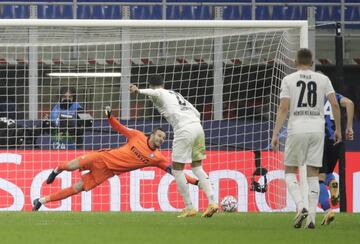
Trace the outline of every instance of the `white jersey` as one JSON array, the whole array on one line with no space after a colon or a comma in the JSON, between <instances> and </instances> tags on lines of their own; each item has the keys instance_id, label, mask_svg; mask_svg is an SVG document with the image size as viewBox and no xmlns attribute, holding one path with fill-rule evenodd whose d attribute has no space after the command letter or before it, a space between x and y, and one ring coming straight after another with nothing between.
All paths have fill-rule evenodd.
<instances>
[{"instance_id":1,"label":"white jersey","mask_svg":"<svg viewBox=\"0 0 360 244\"><path fill-rule=\"evenodd\" d=\"M312 133L319 132L324 132L324 101L325 97L334 92L333 87L328 77L322 74L308 70L300 70L298 71L286 76L282 81L281 87L280 98L290 98L290 107L289 109L290 113L288 123L288 134Z\"/></svg>"},{"instance_id":2,"label":"white jersey","mask_svg":"<svg viewBox=\"0 0 360 244\"><path fill-rule=\"evenodd\" d=\"M170 123L173 128L174 132L185 126L189 124L196 123L200 123L200 114L194 106L185 99L184 99L182 95L174 91L160 88L158 89L140 89L139 93L149 96L154 105L162 116Z\"/></svg>"}]
</instances>

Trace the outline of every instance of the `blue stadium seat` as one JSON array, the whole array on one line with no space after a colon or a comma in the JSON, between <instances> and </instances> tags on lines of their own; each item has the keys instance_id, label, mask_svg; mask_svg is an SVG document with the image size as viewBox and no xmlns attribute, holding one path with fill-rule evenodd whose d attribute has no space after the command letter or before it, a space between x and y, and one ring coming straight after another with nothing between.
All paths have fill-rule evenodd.
<instances>
[{"instance_id":1,"label":"blue stadium seat","mask_svg":"<svg viewBox=\"0 0 360 244\"><path fill-rule=\"evenodd\" d=\"M194 8L196 7L190 6L176 6L172 5L167 7L167 19L178 19L182 20L189 19L195 19L195 13Z\"/></svg>"},{"instance_id":2,"label":"blue stadium seat","mask_svg":"<svg viewBox=\"0 0 360 244\"><path fill-rule=\"evenodd\" d=\"M37 14L39 19L54 18L52 13L54 13L54 6L48 5L50 6L45 5L41 5L39 6L38 6L37 10L38 10Z\"/></svg>"},{"instance_id":3,"label":"blue stadium seat","mask_svg":"<svg viewBox=\"0 0 360 244\"><path fill-rule=\"evenodd\" d=\"M55 9L55 18L60 19L69 19L73 18L73 10L71 5L59 5L54 7Z\"/></svg>"},{"instance_id":4,"label":"blue stadium seat","mask_svg":"<svg viewBox=\"0 0 360 244\"><path fill-rule=\"evenodd\" d=\"M195 16L194 9L198 7L188 6L179 6L180 19L185 19L183 20L187 19L189 20L194 19L198 19Z\"/></svg>"},{"instance_id":5,"label":"blue stadium seat","mask_svg":"<svg viewBox=\"0 0 360 244\"><path fill-rule=\"evenodd\" d=\"M193 6L193 11L194 15L193 17L194 19L209 20L214 19L214 15L212 9L213 11L212 7L206 6L195 6L194 8Z\"/></svg>"},{"instance_id":6,"label":"blue stadium seat","mask_svg":"<svg viewBox=\"0 0 360 244\"><path fill-rule=\"evenodd\" d=\"M41 19L72 19L72 6L68 5L38 5L38 18Z\"/></svg>"},{"instance_id":7,"label":"blue stadium seat","mask_svg":"<svg viewBox=\"0 0 360 244\"><path fill-rule=\"evenodd\" d=\"M286 7L284 6L272 6L274 7L269 7L269 11L270 19L273 20L284 20L286 19L285 15L286 17L285 10L286 12Z\"/></svg>"},{"instance_id":8,"label":"blue stadium seat","mask_svg":"<svg viewBox=\"0 0 360 244\"><path fill-rule=\"evenodd\" d=\"M250 20L251 18L251 7L249 6L224 6L223 19L228 20Z\"/></svg>"},{"instance_id":9,"label":"blue stadium seat","mask_svg":"<svg viewBox=\"0 0 360 244\"><path fill-rule=\"evenodd\" d=\"M120 6L108 5L110 6L106 6L104 7L105 17L107 19L121 19L122 17L121 13L121 9ZM108 8L105 8L106 7Z\"/></svg>"},{"instance_id":10,"label":"blue stadium seat","mask_svg":"<svg viewBox=\"0 0 360 244\"><path fill-rule=\"evenodd\" d=\"M316 20L319 21L336 21L340 20L340 7L326 6L317 6L316 9Z\"/></svg>"},{"instance_id":11,"label":"blue stadium seat","mask_svg":"<svg viewBox=\"0 0 360 244\"><path fill-rule=\"evenodd\" d=\"M131 10L131 19L161 19L162 17L162 10L160 6L132 6L130 12Z\"/></svg>"},{"instance_id":12,"label":"blue stadium seat","mask_svg":"<svg viewBox=\"0 0 360 244\"><path fill-rule=\"evenodd\" d=\"M255 11L256 15L256 20L269 20L270 18L270 14L269 7L267 6L257 6Z\"/></svg>"},{"instance_id":13,"label":"blue stadium seat","mask_svg":"<svg viewBox=\"0 0 360 244\"><path fill-rule=\"evenodd\" d=\"M307 18L307 12L306 8L298 6L287 6L286 9L284 18L288 20L303 20Z\"/></svg>"},{"instance_id":14,"label":"blue stadium seat","mask_svg":"<svg viewBox=\"0 0 360 244\"><path fill-rule=\"evenodd\" d=\"M93 5L95 6L83 5L79 5L77 9L77 17L80 19L103 19L105 18L105 14L103 10L104 10L103 6Z\"/></svg>"},{"instance_id":15,"label":"blue stadium seat","mask_svg":"<svg viewBox=\"0 0 360 244\"><path fill-rule=\"evenodd\" d=\"M10 10L11 13L8 14L12 17L9 18L29 18L30 15L29 10L29 6L21 5L12 5L9 10Z\"/></svg>"},{"instance_id":16,"label":"blue stadium seat","mask_svg":"<svg viewBox=\"0 0 360 244\"><path fill-rule=\"evenodd\" d=\"M0 18L14 18L13 6L9 5L1 5L0 8Z\"/></svg>"},{"instance_id":17,"label":"blue stadium seat","mask_svg":"<svg viewBox=\"0 0 360 244\"><path fill-rule=\"evenodd\" d=\"M348 21L360 21L360 7L352 6L345 8L345 20Z\"/></svg>"},{"instance_id":18,"label":"blue stadium seat","mask_svg":"<svg viewBox=\"0 0 360 244\"><path fill-rule=\"evenodd\" d=\"M162 19L162 6L158 5L154 6L150 6L150 13L151 19Z\"/></svg>"}]
</instances>

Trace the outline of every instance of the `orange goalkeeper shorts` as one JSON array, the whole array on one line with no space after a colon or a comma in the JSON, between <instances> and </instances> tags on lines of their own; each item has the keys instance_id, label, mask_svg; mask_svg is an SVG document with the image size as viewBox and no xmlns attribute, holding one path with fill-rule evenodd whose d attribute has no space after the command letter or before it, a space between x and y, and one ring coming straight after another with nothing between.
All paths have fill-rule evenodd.
<instances>
[{"instance_id":1,"label":"orange goalkeeper shorts","mask_svg":"<svg viewBox=\"0 0 360 244\"><path fill-rule=\"evenodd\" d=\"M110 178L115 175L114 174L110 169L109 170L103 160L102 153L100 152L95 152L87 154L86 154L77 158L79 161L80 169L81 171L86 170L87 170L91 171L87 173L81 176L81 177L83 181L83 187L85 191L88 191L92 189L102 183L109 178Z\"/></svg>"}]
</instances>

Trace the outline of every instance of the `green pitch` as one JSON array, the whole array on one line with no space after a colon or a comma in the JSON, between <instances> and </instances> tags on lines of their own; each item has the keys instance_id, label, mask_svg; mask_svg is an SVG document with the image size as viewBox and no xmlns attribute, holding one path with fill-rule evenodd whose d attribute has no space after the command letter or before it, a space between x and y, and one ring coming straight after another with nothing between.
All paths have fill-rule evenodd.
<instances>
[{"instance_id":1,"label":"green pitch","mask_svg":"<svg viewBox=\"0 0 360 244\"><path fill-rule=\"evenodd\" d=\"M319 244L324 243L328 244L351 243L359 243L360 237L360 214L337 214L335 222L328 226L319 225L323 214L318 214L316 230L304 229L293 229L292 224L293 213L247 213L231 214L219 213L208 219L201 219L199 214L194 218L178 219L175 213L102 213L98 212L92 213L70 212L5 212L0 214L0 244L30 243L39 244L69 243L102 244L114 243L171 244L179 243L184 244L194 243L201 244L218 243L222 244L229 243L233 244L238 243L262 244L273 243L312 243Z\"/></svg>"}]
</instances>

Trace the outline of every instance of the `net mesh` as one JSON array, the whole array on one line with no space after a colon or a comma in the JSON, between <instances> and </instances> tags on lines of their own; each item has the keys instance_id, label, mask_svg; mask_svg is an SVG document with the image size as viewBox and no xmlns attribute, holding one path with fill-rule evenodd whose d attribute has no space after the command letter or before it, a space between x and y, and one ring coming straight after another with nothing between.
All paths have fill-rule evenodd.
<instances>
[{"instance_id":1,"label":"net mesh","mask_svg":"<svg viewBox=\"0 0 360 244\"><path fill-rule=\"evenodd\" d=\"M46 185L45 181L52 168L56 167L59 162L69 161L88 152L105 148L116 148L126 143L126 138L110 128L103 111L105 106L111 106L114 114L124 125L149 133L156 127L163 127L168 135L161 149L171 163L172 129L154 108L150 100L142 96L130 95L127 89L130 82L146 89L149 75L156 74L165 78L165 88L177 91L200 111L206 138L207 158L203 163L205 171L209 173L215 192L215 196L219 201L227 195L233 195L238 201L238 211L282 211L292 207L286 196L282 159L282 153L272 153L269 147L279 96L280 79L294 70L294 56L299 47L300 34L298 29L286 28L146 28L15 27L0 27L0 95L1 99L0 170L0 210L30 210L32 200L69 186L81 178L79 172L63 172L52 185ZM174 178L157 168L145 168L114 177L91 191L82 193L62 201L47 204L41 210L108 211L176 211L184 207L182 199L176 189ZM202 210L207 206L206 196L195 186L190 186L192 199L196 207ZM67 90L72 94L73 101L70 108L60 102ZM62 110L63 105L72 112ZM186 172L192 175L188 167ZM262 192L266 184L266 192Z\"/></svg>"}]
</instances>

